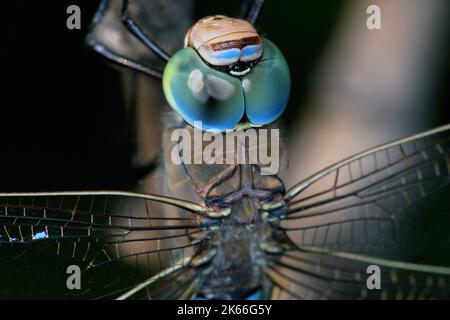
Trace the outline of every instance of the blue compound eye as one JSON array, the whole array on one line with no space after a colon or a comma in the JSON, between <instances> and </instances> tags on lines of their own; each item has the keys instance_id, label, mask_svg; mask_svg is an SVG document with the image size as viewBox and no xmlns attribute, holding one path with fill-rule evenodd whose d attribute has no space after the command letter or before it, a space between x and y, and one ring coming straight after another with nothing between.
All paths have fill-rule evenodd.
<instances>
[{"instance_id":1,"label":"blue compound eye","mask_svg":"<svg viewBox=\"0 0 450 320\"><path fill-rule=\"evenodd\" d=\"M184 48L176 53L169 61L164 71L163 80L163 89L167 100L169 104L186 122L195 127L199 127L198 122L201 121L201 129L208 131L223 131L235 128L244 115L244 99L240 80L225 73L215 70L207 65L192 48Z\"/></svg>"},{"instance_id":2,"label":"blue compound eye","mask_svg":"<svg viewBox=\"0 0 450 320\"><path fill-rule=\"evenodd\" d=\"M283 112L287 104L290 92L290 75L288 66L283 56L277 47L270 40L264 39L264 54L261 60L252 68L251 72L244 76L242 80L241 79L245 97L245 112L248 119L252 124L259 125L263 125L268 124L276 120Z\"/></svg>"},{"instance_id":3,"label":"blue compound eye","mask_svg":"<svg viewBox=\"0 0 450 320\"><path fill-rule=\"evenodd\" d=\"M260 60L246 70L234 75L219 71L205 63L196 51L189 47L180 50L169 61L164 71L163 80L163 89L169 105L188 123L193 126L206 131L220 132L234 129L244 118L252 124L258 126L268 124L276 120L283 112L287 104L290 91L290 73L286 62L283 56L276 46L270 40L264 39L264 53Z\"/></svg>"}]
</instances>

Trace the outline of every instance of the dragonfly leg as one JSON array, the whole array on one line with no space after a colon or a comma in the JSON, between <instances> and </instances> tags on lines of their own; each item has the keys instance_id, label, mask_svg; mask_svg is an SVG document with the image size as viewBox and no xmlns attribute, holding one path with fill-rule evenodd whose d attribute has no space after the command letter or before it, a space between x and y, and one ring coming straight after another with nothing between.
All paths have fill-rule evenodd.
<instances>
[{"instance_id":1,"label":"dragonfly leg","mask_svg":"<svg viewBox=\"0 0 450 320\"><path fill-rule=\"evenodd\" d=\"M109 0L103 0L100 5L96 13L92 23L89 29L88 35L86 37L86 45L94 51L111 62L119 65L148 75L154 78L161 80L162 78L162 72L152 67L145 66L127 57L118 54L101 43L94 38L93 32L97 25L100 21L109 5Z\"/></svg>"},{"instance_id":2,"label":"dragonfly leg","mask_svg":"<svg viewBox=\"0 0 450 320\"><path fill-rule=\"evenodd\" d=\"M245 20L249 22L253 25L255 24L260 15L265 2L265 0L253 0L253 2L251 6L249 6L249 1L245 1L243 4L242 11L240 12L246 12Z\"/></svg>"},{"instance_id":3,"label":"dragonfly leg","mask_svg":"<svg viewBox=\"0 0 450 320\"><path fill-rule=\"evenodd\" d=\"M129 2L128 0L124 0L122 8L122 21L126 28L139 40L148 48L160 58L166 62L168 62L171 56L167 53L146 34L138 24L137 22L132 19L129 15L128 10L128 6Z\"/></svg>"},{"instance_id":4,"label":"dragonfly leg","mask_svg":"<svg viewBox=\"0 0 450 320\"><path fill-rule=\"evenodd\" d=\"M90 48L111 62L133 70L141 72L159 80L163 79L162 78L162 72L158 70L154 69L150 67L144 66L126 57L117 54L108 48L104 46L92 39L88 39L87 44Z\"/></svg>"}]
</instances>

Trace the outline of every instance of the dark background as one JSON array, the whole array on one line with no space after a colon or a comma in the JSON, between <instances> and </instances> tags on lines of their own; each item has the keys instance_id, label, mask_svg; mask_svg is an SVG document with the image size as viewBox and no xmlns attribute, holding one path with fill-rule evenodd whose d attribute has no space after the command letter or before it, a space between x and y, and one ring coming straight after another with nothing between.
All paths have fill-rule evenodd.
<instances>
[{"instance_id":1,"label":"dark background","mask_svg":"<svg viewBox=\"0 0 450 320\"><path fill-rule=\"evenodd\" d=\"M126 189L131 187L135 181L131 166L131 155L132 151L120 86L119 72L111 68L83 45L84 37L99 1L87 0L58 1L7 1L2 9L2 23L1 74L2 80L0 115L0 191L35 191L73 189L115 188ZM291 106L298 106L305 97L306 86L314 65L321 53L345 1L269 1L259 22L262 32L270 35L284 52L292 70L293 81L297 84L291 100ZM234 16L238 12L240 1L214 1L202 0L196 2L195 13L196 18L211 14L222 13ZM450 117L449 107L450 63L446 69L439 90L439 104L443 106L437 117ZM80 5L82 12L82 30L67 30L66 25L66 7L71 4ZM289 107L286 119L297 110ZM288 126L295 126L292 122L287 121ZM298 38L292 42L292 34Z\"/></svg>"}]
</instances>

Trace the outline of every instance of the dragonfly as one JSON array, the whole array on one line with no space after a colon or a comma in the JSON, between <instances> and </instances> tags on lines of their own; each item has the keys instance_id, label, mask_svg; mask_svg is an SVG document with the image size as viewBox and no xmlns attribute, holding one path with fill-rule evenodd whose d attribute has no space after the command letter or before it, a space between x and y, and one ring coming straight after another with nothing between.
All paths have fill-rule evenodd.
<instances>
[{"instance_id":1,"label":"dragonfly","mask_svg":"<svg viewBox=\"0 0 450 320\"><path fill-rule=\"evenodd\" d=\"M262 175L260 164L173 164L170 157L171 144L167 136L179 127L194 130L196 118L204 121L206 131L242 130L270 128L283 111L289 94L289 71L281 53L272 42L258 35L253 26L261 12L264 1L245 2L240 19L217 16L203 18L188 29L184 48L172 55L164 51L130 15L127 1L121 2L121 18L128 31L166 64L163 72L138 59L123 55L104 45L98 35L105 18L111 13L113 1L103 0L100 5L87 41L92 49L110 61L162 80L164 93L172 110L163 135L163 167L170 190L170 195L109 190L17 193L0 193L0 293L5 297L87 299L448 299L450 295L450 202L450 124L378 146L340 161L287 188L278 174ZM213 87L230 83L239 89L225 99L219 99ZM80 288L70 288L67 284L72 266L80 268ZM371 288L369 270L375 266L380 272L379 284ZM246 91L243 84L246 79L257 89ZM207 109L213 103L219 113L210 115ZM143 11L149 1L135 1ZM243 146L244 154L251 152ZM194 91L200 95L194 100Z\"/></svg>"}]
</instances>

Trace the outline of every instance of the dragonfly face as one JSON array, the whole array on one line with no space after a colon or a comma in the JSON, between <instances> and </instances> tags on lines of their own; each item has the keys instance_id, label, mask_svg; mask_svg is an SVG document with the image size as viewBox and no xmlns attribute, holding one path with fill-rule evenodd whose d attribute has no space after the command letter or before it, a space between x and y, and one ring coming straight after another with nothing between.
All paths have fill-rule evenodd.
<instances>
[{"instance_id":1,"label":"dragonfly face","mask_svg":"<svg viewBox=\"0 0 450 320\"><path fill-rule=\"evenodd\" d=\"M278 117L284 109L289 91L289 72L280 52L269 40L257 36L253 28L243 21L221 17L203 19L188 31L186 46L170 58L152 42L127 14L127 1L123 1L123 20L129 30L167 63L163 76L154 69L126 56L119 56L91 34L87 42L92 48L112 61L162 79L165 93L170 106L186 121L167 127L163 138L165 175L157 183L159 194L107 191L0 194L0 293L8 297L57 298L244 298L258 290L263 298L285 299L450 298L450 257L449 253L450 197L450 125L445 126L376 147L338 162L285 190L278 175L261 175L258 164L176 165L170 162L170 133L181 126L194 130L190 124L199 119L207 130L220 131L232 129L245 119L255 125L266 125ZM110 30L121 32L102 20L111 8L110 1L104 0L95 19L94 34L108 34ZM381 269L380 290L370 290L367 285L367 268L373 264ZM81 268L80 289L67 288L69 265ZM152 13L151 0L134 0L141 12ZM263 1L254 1L258 5L250 10L247 20L253 23ZM169 196L160 195L165 184L169 184ZM223 33L222 26L226 30L231 27L230 39ZM245 37L237 36L235 30L241 30Z\"/></svg>"},{"instance_id":2,"label":"dragonfly face","mask_svg":"<svg viewBox=\"0 0 450 320\"><path fill-rule=\"evenodd\" d=\"M196 122L200 122L203 130L219 132L233 129L242 122L247 122L253 126L260 126L268 124L276 120L283 112L287 104L290 90L290 76L287 64L282 54L272 42L259 36L251 24L246 21L222 16L213 16L199 20L187 33L185 43L186 47L175 54L166 65L163 77L163 87L166 98L170 106L190 125L196 126Z\"/></svg>"}]
</instances>

